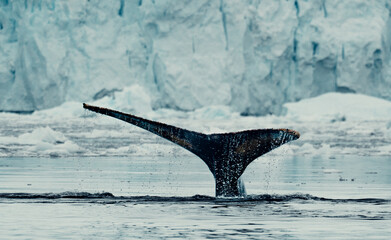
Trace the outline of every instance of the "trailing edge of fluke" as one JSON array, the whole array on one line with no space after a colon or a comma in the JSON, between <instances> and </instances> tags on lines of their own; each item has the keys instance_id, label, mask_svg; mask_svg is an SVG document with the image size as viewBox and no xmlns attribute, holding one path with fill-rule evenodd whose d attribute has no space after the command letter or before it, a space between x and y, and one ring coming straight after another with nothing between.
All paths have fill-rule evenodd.
<instances>
[{"instance_id":1,"label":"trailing edge of fluke","mask_svg":"<svg viewBox=\"0 0 391 240\"><path fill-rule=\"evenodd\" d=\"M219 134L206 134L195 132L158 122L113 110L90 105L84 103L83 107L89 110L116 118L137 126L175 143L193 153L203 160L215 178L216 193L216 197L236 197L245 195L244 185L240 178L248 165L257 158L262 155L288 142L298 139L300 135L297 131L286 129L261 129Z\"/></svg>"}]
</instances>

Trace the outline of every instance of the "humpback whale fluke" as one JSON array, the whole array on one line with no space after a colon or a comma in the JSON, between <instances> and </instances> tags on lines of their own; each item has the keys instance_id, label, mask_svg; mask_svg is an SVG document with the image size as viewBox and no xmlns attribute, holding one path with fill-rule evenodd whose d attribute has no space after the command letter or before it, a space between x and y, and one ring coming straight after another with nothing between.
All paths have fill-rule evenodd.
<instances>
[{"instance_id":1,"label":"humpback whale fluke","mask_svg":"<svg viewBox=\"0 0 391 240\"><path fill-rule=\"evenodd\" d=\"M134 115L128 114L113 110L90 105L83 103L83 108L119 119L132 124L149 131L179 145L198 156L204 161L215 178L216 190L216 197L235 197L245 195L244 186L240 178L248 165L254 160L260 156L288 142L298 139L301 135L294 130L284 129L267 129L249 130L231 133L213 134L206 134L195 132L158 122L145 119Z\"/></svg>"}]
</instances>

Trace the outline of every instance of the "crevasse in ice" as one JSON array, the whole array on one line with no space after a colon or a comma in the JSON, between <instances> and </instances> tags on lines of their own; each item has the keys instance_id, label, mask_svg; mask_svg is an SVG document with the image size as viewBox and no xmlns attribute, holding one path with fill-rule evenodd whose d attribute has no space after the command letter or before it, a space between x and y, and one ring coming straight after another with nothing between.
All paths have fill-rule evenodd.
<instances>
[{"instance_id":1,"label":"crevasse in ice","mask_svg":"<svg viewBox=\"0 0 391 240\"><path fill-rule=\"evenodd\" d=\"M53 0L31 1L18 1L0 0L0 111L29 111L50 108L68 101L90 101L108 94L114 97L120 90L133 85L140 87L151 99L146 101L152 109L167 108L179 110L193 110L214 105L225 105L245 115L261 115L271 113L281 113L283 103L316 96L326 92L354 92L391 99L391 84L390 59L391 37L390 1L382 0L371 1L361 0L317 0L313 1L295 0L286 1L232 0L199 0L195 1L171 0L122 0L92 1L82 0L60 1ZM140 101L132 100L135 104Z\"/></svg>"}]
</instances>

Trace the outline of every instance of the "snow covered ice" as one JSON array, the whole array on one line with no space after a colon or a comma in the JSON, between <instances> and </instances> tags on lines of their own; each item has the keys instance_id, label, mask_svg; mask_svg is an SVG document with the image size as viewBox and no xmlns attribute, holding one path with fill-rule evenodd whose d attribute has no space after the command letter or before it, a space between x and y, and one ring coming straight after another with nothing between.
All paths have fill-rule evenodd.
<instances>
[{"instance_id":1,"label":"snow covered ice","mask_svg":"<svg viewBox=\"0 0 391 240\"><path fill-rule=\"evenodd\" d=\"M27 112L55 107L67 101L90 101L137 83L150 98L150 108L155 109L168 108L176 110L193 110L214 105L230 106L234 111L247 115L281 114L283 103L317 96L326 92L355 92L391 100L390 45L390 2L385 0L367 1L348 0L286 1L208 1L159 0L65 1L44 0L40 1L0 1L0 111Z\"/></svg>"}]
</instances>

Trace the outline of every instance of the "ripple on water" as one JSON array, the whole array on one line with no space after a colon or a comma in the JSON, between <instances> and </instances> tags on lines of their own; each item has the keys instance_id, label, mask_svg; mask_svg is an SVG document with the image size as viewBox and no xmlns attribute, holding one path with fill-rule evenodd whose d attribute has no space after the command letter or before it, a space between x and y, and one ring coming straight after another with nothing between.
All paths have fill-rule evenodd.
<instances>
[{"instance_id":1,"label":"ripple on water","mask_svg":"<svg viewBox=\"0 0 391 240\"><path fill-rule=\"evenodd\" d=\"M378 205L391 203L391 199L370 198L346 199L338 199L319 197L308 194L302 194L300 193L283 195L275 194L271 194L249 195L245 197L231 198L219 198L202 195L197 195L186 197L180 197L174 196L170 197L162 196L152 196L148 195L142 196L116 196L110 192L92 193L87 192L67 191L68 192L56 193L0 193L0 199L18 200L22 199L26 200L30 199L31 200L35 199L40 200L65 199L72 200L76 202L80 200L91 200L92 203L95 199L101 203L107 201L108 203L113 201L126 202L149 203L154 202L189 203L194 202L217 203L223 204L228 203L236 204L241 203L249 203L254 204L286 202L299 201L302 203L318 201L319 202L342 203L365 203ZM216 206L217 207L221 207L224 205Z\"/></svg>"}]
</instances>

